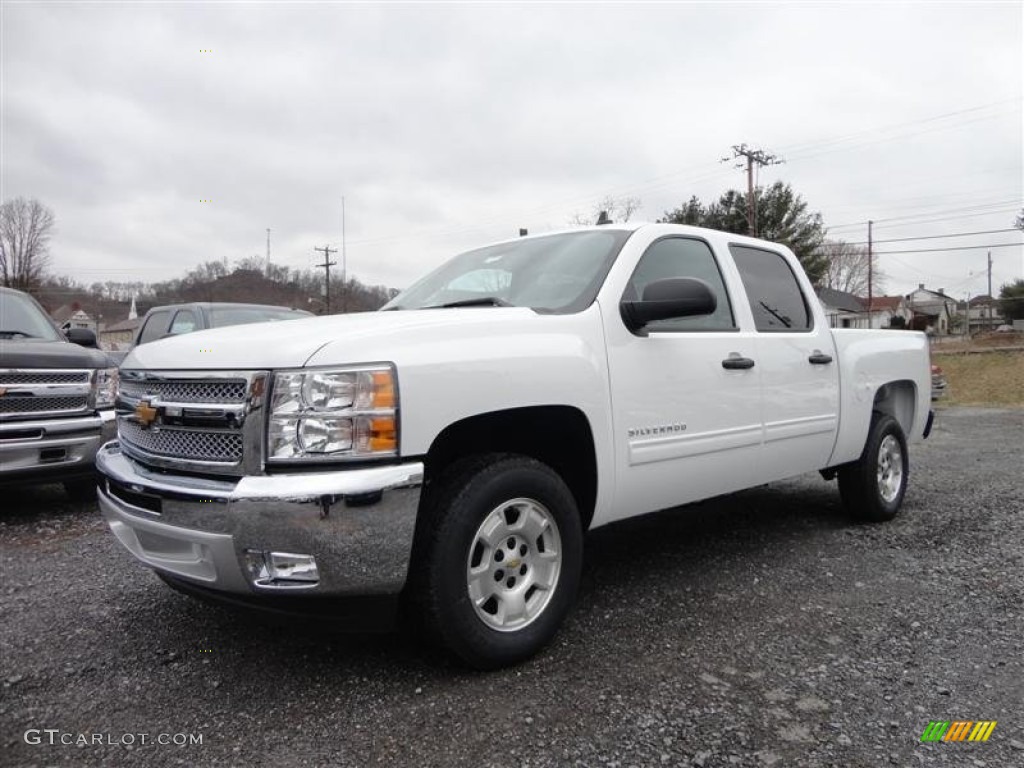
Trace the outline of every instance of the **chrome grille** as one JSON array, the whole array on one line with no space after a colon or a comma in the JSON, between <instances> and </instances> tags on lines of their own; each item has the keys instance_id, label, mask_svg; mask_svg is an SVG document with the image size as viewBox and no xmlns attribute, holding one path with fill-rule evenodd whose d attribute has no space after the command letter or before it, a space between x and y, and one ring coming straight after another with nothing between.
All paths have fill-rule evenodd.
<instances>
[{"instance_id":1,"label":"chrome grille","mask_svg":"<svg viewBox=\"0 0 1024 768\"><path fill-rule=\"evenodd\" d=\"M82 414L91 410L90 398L93 370L73 369L6 369L0 372L0 419L6 421L44 417L68 416Z\"/></svg>"},{"instance_id":2,"label":"chrome grille","mask_svg":"<svg viewBox=\"0 0 1024 768\"><path fill-rule=\"evenodd\" d=\"M148 453L156 456L189 460L237 463L242 460L242 434L238 431L217 431L171 428L145 429L129 419L121 419L118 426L119 438L135 446Z\"/></svg>"},{"instance_id":3,"label":"chrome grille","mask_svg":"<svg viewBox=\"0 0 1024 768\"><path fill-rule=\"evenodd\" d=\"M84 395L72 396L24 396L11 395L0 398L0 414L7 415L12 414L48 412L70 412L83 411L88 408L88 396Z\"/></svg>"},{"instance_id":4,"label":"chrome grille","mask_svg":"<svg viewBox=\"0 0 1024 768\"><path fill-rule=\"evenodd\" d=\"M0 385L71 383L89 383L91 372L87 370L77 371L22 370L20 371L0 371Z\"/></svg>"},{"instance_id":5,"label":"chrome grille","mask_svg":"<svg viewBox=\"0 0 1024 768\"><path fill-rule=\"evenodd\" d=\"M258 371L126 370L121 372L117 404L119 441L124 452L143 464L175 471L189 471L236 476L262 472L262 412L267 373Z\"/></svg>"},{"instance_id":6,"label":"chrome grille","mask_svg":"<svg viewBox=\"0 0 1024 768\"><path fill-rule=\"evenodd\" d=\"M119 385L119 392L127 397L138 399L154 396L166 402L185 403L244 403L246 392L246 380L162 381L158 380L136 381L122 379Z\"/></svg>"}]
</instances>

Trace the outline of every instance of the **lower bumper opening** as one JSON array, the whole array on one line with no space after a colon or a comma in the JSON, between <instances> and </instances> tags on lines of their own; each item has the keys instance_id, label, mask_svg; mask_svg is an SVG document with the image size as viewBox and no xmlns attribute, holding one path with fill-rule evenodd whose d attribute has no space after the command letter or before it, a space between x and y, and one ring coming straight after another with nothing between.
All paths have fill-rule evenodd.
<instances>
[{"instance_id":1,"label":"lower bumper opening","mask_svg":"<svg viewBox=\"0 0 1024 768\"><path fill-rule=\"evenodd\" d=\"M244 595L213 590L159 571L154 571L159 578L178 592L210 604L229 607L262 622L277 626L297 627L308 626L312 629L326 628L334 632L389 632L399 628L401 613L401 594L334 597L289 594L280 596L264 594Z\"/></svg>"}]
</instances>

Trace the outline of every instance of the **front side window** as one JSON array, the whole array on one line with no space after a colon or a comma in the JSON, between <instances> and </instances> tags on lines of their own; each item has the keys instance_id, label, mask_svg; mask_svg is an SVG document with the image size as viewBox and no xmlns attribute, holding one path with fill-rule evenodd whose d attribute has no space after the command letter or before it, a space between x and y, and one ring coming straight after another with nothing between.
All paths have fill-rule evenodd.
<instances>
[{"instance_id":1,"label":"front side window","mask_svg":"<svg viewBox=\"0 0 1024 768\"><path fill-rule=\"evenodd\" d=\"M160 311L152 314L147 321L140 335L138 343L140 344L147 343L160 338L163 336L168 323L169 315L169 311Z\"/></svg>"},{"instance_id":2,"label":"front side window","mask_svg":"<svg viewBox=\"0 0 1024 768\"><path fill-rule=\"evenodd\" d=\"M176 314L169 333L174 335L190 333L197 329L198 325L195 315L192 310L180 310Z\"/></svg>"},{"instance_id":3,"label":"front side window","mask_svg":"<svg viewBox=\"0 0 1024 768\"><path fill-rule=\"evenodd\" d=\"M667 319L649 323L645 329L650 332L728 330L736 329L727 292L715 258L709 246L704 241L687 238L672 237L659 240L652 244L642 256L627 286L623 300L637 300L643 298L643 291L649 283L666 278L696 278L708 283L717 299L717 306L714 314L699 316Z\"/></svg>"},{"instance_id":4,"label":"front side window","mask_svg":"<svg viewBox=\"0 0 1024 768\"><path fill-rule=\"evenodd\" d=\"M539 312L566 313L581 311L592 303L615 257L630 235L632 230L601 229L533 237L499 244L464 253L450 260L386 304L384 310L425 309L452 306L507 306L530 307Z\"/></svg>"},{"instance_id":5,"label":"front side window","mask_svg":"<svg viewBox=\"0 0 1024 768\"><path fill-rule=\"evenodd\" d=\"M812 317L796 277L785 258L777 252L742 245L732 244L730 250L741 276L753 314L757 332L793 332L810 330L812 326Z\"/></svg>"}]
</instances>

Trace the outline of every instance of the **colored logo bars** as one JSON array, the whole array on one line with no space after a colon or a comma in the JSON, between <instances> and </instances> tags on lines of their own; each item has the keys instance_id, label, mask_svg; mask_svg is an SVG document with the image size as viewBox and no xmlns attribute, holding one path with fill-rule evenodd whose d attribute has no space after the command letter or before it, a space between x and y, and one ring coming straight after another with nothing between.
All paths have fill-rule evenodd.
<instances>
[{"instance_id":1,"label":"colored logo bars","mask_svg":"<svg viewBox=\"0 0 1024 768\"><path fill-rule=\"evenodd\" d=\"M954 741L988 741L998 721L930 721L920 738L921 742Z\"/></svg>"}]
</instances>

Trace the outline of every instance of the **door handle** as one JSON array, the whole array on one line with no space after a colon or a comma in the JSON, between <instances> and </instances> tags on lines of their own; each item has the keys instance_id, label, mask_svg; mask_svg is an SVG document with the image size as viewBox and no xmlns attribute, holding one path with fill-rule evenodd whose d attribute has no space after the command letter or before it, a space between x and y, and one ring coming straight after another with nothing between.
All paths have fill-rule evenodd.
<instances>
[{"instance_id":1,"label":"door handle","mask_svg":"<svg viewBox=\"0 0 1024 768\"><path fill-rule=\"evenodd\" d=\"M754 360L736 355L722 360L722 367L731 370L744 370L753 368L755 364Z\"/></svg>"},{"instance_id":2,"label":"door handle","mask_svg":"<svg viewBox=\"0 0 1024 768\"><path fill-rule=\"evenodd\" d=\"M818 365L824 365L832 362L832 356L823 353L816 349L815 352L809 356L808 360L811 364Z\"/></svg>"}]
</instances>

